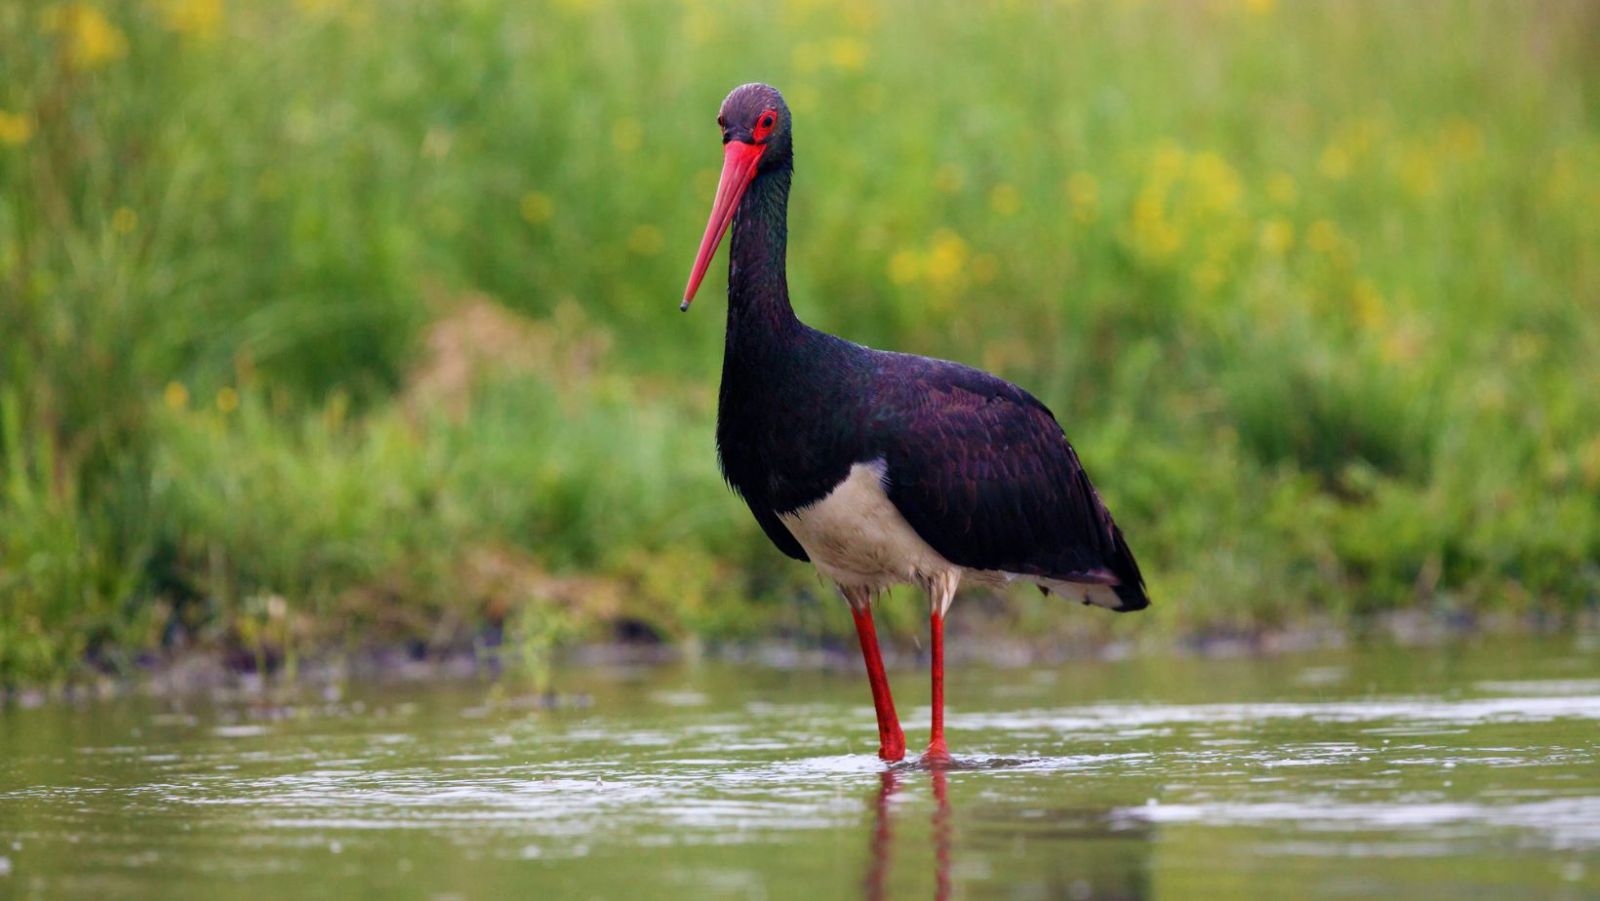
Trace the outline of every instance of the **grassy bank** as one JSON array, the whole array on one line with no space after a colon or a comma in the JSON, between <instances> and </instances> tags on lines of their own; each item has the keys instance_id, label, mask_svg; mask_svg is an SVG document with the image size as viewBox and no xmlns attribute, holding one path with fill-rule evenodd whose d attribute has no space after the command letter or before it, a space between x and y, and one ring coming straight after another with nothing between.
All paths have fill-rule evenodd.
<instances>
[{"instance_id":1,"label":"grassy bank","mask_svg":"<svg viewBox=\"0 0 1600 901\"><path fill-rule=\"evenodd\" d=\"M732 3L125 0L0 8L0 534L0 683L51 680L202 642L267 663L304 648L396 640L438 646L507 639L530 649L619 629L710 640L839 633L848 623L806 568L782 560L719 481L710 437L722 331L718 291L686 318L674 306L716 179L715 107L729 86L759 77L785 88L798 123L790 276L803 319L865 343L966 360L1023 383L1056 409L1142 558L1157 609L1115 624L1017 595L1003 610L1015 629L1242 630L1314 614L1344 619L1399 608L1572 611L1600 599L1600 62L1594 3L1009 3L978 19L962 4L789 2L763 11ZM890 630L917 629L917 604L889 605Z\"/></svg>"}]
</instances>

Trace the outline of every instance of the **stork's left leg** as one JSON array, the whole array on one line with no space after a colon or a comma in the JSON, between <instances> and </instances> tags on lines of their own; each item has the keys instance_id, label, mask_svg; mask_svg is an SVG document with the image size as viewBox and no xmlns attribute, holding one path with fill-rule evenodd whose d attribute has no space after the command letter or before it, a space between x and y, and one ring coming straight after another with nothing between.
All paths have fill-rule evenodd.
<instances>
[{"instance_id":1,"label":"stork's left leg","mask_svg":"<svg viewBox=\"0 0 1600 901\"><path fill-rule=\"evenodd\" d=\"M944 735L944 621L960 580L960 571L950 571L929 579L927 586L930 598L931 654L931 694L932 716L930 744L923 758L924 762L935 764L948 763L950 758Z\"/></svg>"},{"instance_id":2,"label":"stork's left leg","mask_svg":"<svg viewBox=\"0 0 1600 901\"><path fill-rule=\"evenodd\" d=\"M903 759L905 752L904 736L896 714L875 633L871 609L871 592L865 588L840 586L851 607L868 676L880 733L880 759L893 762Z\"/></svg>"}]
</instances>

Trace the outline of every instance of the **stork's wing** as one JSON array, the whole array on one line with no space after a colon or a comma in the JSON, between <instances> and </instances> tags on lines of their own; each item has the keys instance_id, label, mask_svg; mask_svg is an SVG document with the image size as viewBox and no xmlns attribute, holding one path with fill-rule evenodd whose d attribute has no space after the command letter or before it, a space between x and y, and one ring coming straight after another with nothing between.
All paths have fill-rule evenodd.
<instances>
[{"instance_id":1,"label":"stork's wing","mask_svg":"<svg viewBox=\"0 0 1600 901\"><path fill-rule=\"evenodd\" d=\"M977 370L929 360L913 380L901 380L891 388L894 427L877 430L886 461L889 497L917 533L945 558L966 568L1003 571L1065 581L1112 584L1126 611L1148 606L1137 564L1057 421L1046 407L1016 386Z\"/></svg>"},{"instance_id":2,"label":"stork's wing","mask_svg":"<svg viewBox=\"0 0 1600 901\"><path fill-rule=\"evenodd\" d=\"M799 542L773 511L760 502L747 500L747 504L765 533L775 546L787 556L803 562L809 561L809 557Z\"/></svg>"}]
</instances>

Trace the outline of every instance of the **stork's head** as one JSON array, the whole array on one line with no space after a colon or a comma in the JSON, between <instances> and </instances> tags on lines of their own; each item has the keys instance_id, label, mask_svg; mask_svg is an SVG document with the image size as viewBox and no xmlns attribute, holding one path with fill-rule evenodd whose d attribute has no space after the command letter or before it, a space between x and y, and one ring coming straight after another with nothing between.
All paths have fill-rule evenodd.
<instances>
[{"instance_id":1,"label":"stork's head","mask_svg":"<svg viewBox=\"0 0 1600 901\"><path fill-rule=\"evenodd\" d=\"M735 88L722 103L717 120L724 145L724 163L710 217L692 269L680 309L687 310L748 186L761 171L790 162L792 151L789 111L780 93L769 85L754 83Z\"/></svg>"}]
</instances>

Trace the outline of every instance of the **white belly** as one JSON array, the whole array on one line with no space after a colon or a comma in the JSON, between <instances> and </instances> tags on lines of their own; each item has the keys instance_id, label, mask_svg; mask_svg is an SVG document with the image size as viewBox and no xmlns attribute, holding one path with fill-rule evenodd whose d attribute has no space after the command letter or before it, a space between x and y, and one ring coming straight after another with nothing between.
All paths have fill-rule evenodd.
<instances>
[{"instance_id":1,"label":"white belly","mask_svg":"<svg viewBox=\"0 0 1600 901\"><path fill-rule=\"evenodd\" d=\"M844 589L862 589L877 592L896 584L914 584L933 590L946 586L944 605L948 605L948 596L963 580L1001 586L1019 577L1062 596L1115 609L1121 603L1107 585L1076 583L990 570L970 570L951 563L920 537L888 498L886 463L881 460L853 465L846 479L819 501L779 517L806 552L818 571Z\"/></svg>"},{"instance_id":2,"label":"white belly","mask_svg":"<svg viewBox=\"0 0 1600 901\"><path fill-rule=\"evenodd\" d=\"M780 517L823 576L846 588L866 588L876 591L898 583L926 584L932 578L961 571L920 538L889 499L885 490L886 467L882 460L853 465L847 478L822 500Z\"/></svg>"}]
</instances>

